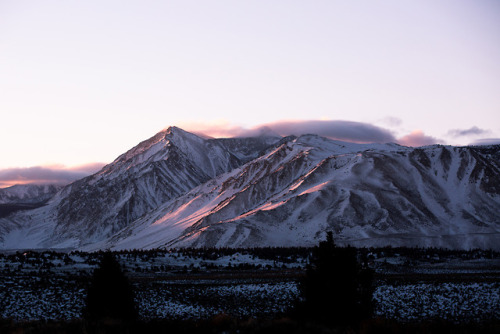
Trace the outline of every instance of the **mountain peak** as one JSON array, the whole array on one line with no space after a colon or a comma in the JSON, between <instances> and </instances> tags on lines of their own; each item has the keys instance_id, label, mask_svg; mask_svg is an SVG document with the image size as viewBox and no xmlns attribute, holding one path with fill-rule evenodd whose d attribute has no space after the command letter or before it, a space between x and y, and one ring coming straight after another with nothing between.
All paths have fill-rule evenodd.
<instances>
[{"instance_id":1,"label":"mountain peak","mask_svg":"<svg viewBox=\"0 0 500 334\"><path fill-rule=\"evenodd\" d=\"M195 133L189 132L180 128L176 126L170 126L164 130L160 133L164 135L164 139L165 138L169 140L176 140L183 139L181 140L189 139L198 141L202 141L206 140Z\"/></svg>"},{"instance_id":2,"label":"mountain peak","mask_svg":"<svg viewBox=\"0 0 500 334\"><path fill-rule=\"evenodd\" d=\"M187 133L184 130L176 126L168 126L163 132L168 135L168 134L181 133Z\"/></svg>"},{"instance_id":3,"label":"mountain peak","mask_svg":"<svg viewBox=\"0 0 500 334\"><path fill-rule=\"evenodd\" d=\"M122 163L126 161L129 161L140 155L145 154L149 156L153 155L162 150L170 143L176 143L182 145L182 143L188 140L202 141L202 139L195 135L185 131L175 126L171 126L157 133L152 137L141 142L136 146L131 149L117 158L113 163Z\"/></svg>"}]
</instances>

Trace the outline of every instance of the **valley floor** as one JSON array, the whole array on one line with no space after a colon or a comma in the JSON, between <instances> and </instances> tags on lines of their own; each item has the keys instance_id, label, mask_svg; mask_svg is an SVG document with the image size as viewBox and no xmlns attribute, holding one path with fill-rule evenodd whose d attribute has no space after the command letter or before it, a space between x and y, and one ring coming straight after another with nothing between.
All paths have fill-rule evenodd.
<instances>
[{"instance_id":1,"label":"valley floor","mask_svg":"<svg viewBox=\"0 0 500 334\"><path fill-rule=\"evenodd\" d=\"M272 319L284 316L293 306L298 294L298 282L305 271L309 249L228 250L190 250L119 253L119 259L135 289L136 303L142 321L154 321L161 319L198 321L212 319L223 314L236 319L256 318L261 319ZM500 320L500 256L496 253L478 252L444 253L438 250L416 252L403 249L379 249L366 251L371 267L375 269L375 317L401 322L440 320L455 323L473 322L480 323ZM81 318L89 279L98 259L97 253L18 252L0 257L0 318L12 320L16 322L45 320L70 321Z\"/></svg>"}]
</instances>

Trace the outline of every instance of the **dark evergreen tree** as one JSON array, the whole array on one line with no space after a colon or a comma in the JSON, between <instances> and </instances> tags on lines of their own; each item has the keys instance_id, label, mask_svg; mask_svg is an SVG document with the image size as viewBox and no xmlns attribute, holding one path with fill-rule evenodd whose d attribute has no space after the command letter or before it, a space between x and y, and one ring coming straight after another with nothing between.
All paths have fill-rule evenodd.
<instances>
[{"instance_id":1,"label":"dark evergreen tree","mask_svg":"<svg viewBox=\"0 0 500 334\"><path fill-rule=\"evenodd\" d=\"M326 241L320 242L319 246L313 249L312 257L305 276L299 285L300 299L295 310L297 316L334 325L354 325L371 316L373 309L373 302L372 271L358 262L356 249L351 247L341 248L334 244L332 232L329 232Z\"/></svg>"},{"instance_id":2,"label":"dark evergreen tree","mask_svg":"<svg viewBox=\"0 0 500 334\"><path fill-rule=\"evenodd\" d=\"M112 253L107 252L102 255L99 267L95 270L88 290L84 315L85 319L91 324L101 323L120 324L129 324L134 322L138 316L134 301L134 294L128 279L124 274L118 262Z\"/></svg>"}]
</instances>

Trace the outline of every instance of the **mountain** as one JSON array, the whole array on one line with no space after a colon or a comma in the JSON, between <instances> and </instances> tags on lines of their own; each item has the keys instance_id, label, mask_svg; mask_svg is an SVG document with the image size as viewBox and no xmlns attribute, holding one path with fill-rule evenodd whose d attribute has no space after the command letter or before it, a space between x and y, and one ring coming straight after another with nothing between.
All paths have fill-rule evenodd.
<instances>
[{"instance_id":1,"label":"mountain","mask_svg":"<svg viewBox=\"0 0 500 334\"><path fill-rule=\"evenodd\" d=\"M46 201L52 197L56 192L62 188L61 186L48 184L44 185L27 184L25 185L16 185L6 188L0 189L0 205L5 204L27 204L40 203Z\"/></svg>"},{"instance_id":2,"label":"mountain","mask_svg":"<svg viewBox=\"0 0 500 334\"><path fill-rule=\"evenodd\" d=\"M146 214L160 205L221 174L237 167L256 156L259 152L281 139L274 137L251 138L243 144L240 139L230 140L221 140L205 139L175 127L170 127L133 148L95 174L77 181L65 187L58 193L42 208L9 216L0 222L0 240L4 242L3 248L10 248L22 245L26 247L78 247L108 238L138 218Z\"/></svg>"},{"instance_id":3,"label":"mountain","mask_svg":"<svg viewBox=\"0 0 500 334\"><path fill-rule=\"evenodd\" d=\"M58 185L40 185L29 184L25 185L16 185L6 188L0 189L0 218L8 216L15 212L37 208L42 206L62 187ZM4 227L0 225L0 231Z\"/></svg>"},{"instance_id":4,"label":"mountain","mask_svg":"<svg viewBox=\"0 0 500 334\"><path fill-rule=\"evenodd\" d=\"M500 146L456 147L438 145L418 148L403 147L396 144L355 144L336 141L314 135L281 138L273 135L247 138L205 139L172 126L138 145L95 174L65 187L42 208L16 213L0 220L0 248L30 247L72 247L86 250L167 247L235 247L313 245L324 238L325 231L334 231L337 243L364 246L400 245L463 248L478 247L500 249Z\"/></svg>"}]
</instances>

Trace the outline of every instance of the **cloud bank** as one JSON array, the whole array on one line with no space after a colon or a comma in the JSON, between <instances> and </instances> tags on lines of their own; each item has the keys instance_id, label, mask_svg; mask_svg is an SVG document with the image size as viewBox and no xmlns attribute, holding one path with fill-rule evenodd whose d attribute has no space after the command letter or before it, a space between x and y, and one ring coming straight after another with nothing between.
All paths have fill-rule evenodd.
<instances>
[{"instance_id":1,"label":"cloud bank","mask_svg":"<svg viewBox=\"0 0 500 334\"><path fill-rule=\"evenodd\" d=\"M96 172L105 165L102 163L91 163L89 164L74 167L54 166L38 166L23 168L10 168L0 170L0 188L8 187L17 184L54 184L65 185Z\"/></svg>"},{"instance_id":2,"label":"cloud bank","mask_svg":"<svg viewBox=\"0 0 500 334\"><path fill-rule=\"evenodd\" d=\"M299 136L305 134L315 134L333 139L352 142L363 143L370 143L375 142L379 143L392 142L397 141L392 132L386 129L366 123L349 121L335 120L307 120L305 121L281 121L263 124L249 129L234 125L224 122L207 124L195 123L183 125L187 131L191 131L214 137L245 137L261 135L278 135L283 136L294 135Z\"/></svg>"},{"instance_id":3,"label":"cloud bank","mask_svg":"<svg viewBox=\"0 0 500 334\"><path fill-rule=\"evenodd\" d=\"M330 121L313 120L298 122L288 121L266 124L262 126L282 135L292 135L315 134L333 139L347 141L362 143L381 142L391 142L396 140L393 134L388 130L366 123L336 120Z\"/></svg>"},{"instance_id":4,"label":"cloud bank","mask_svg":"<svg viewBox=\"0 0 500 334\"><path fill-rule=\"evenodd\" d=\"M252 128L246 128L232 124L223 121L215 123L203 124L205 123L191 123L183 125L186 130L194 132L204 136L214 137L218 138L223 137L246 137L264 135L277 135L281 136L311 134L315 134L332 139L350 142L361 143L383 143L394 142L402 145L415 147L443 143L440 139L425 134L420 130L416 130L405 136L397 138L391 130L367 123L341 120L306 120L304 121L281 121L259 125ZM386 119L388 123L399 125L402 121L397 118L391 117ZM483 131L477 128L473 128L468 130L455 130L458 131Z\"/></svg>"}]
</instances>

